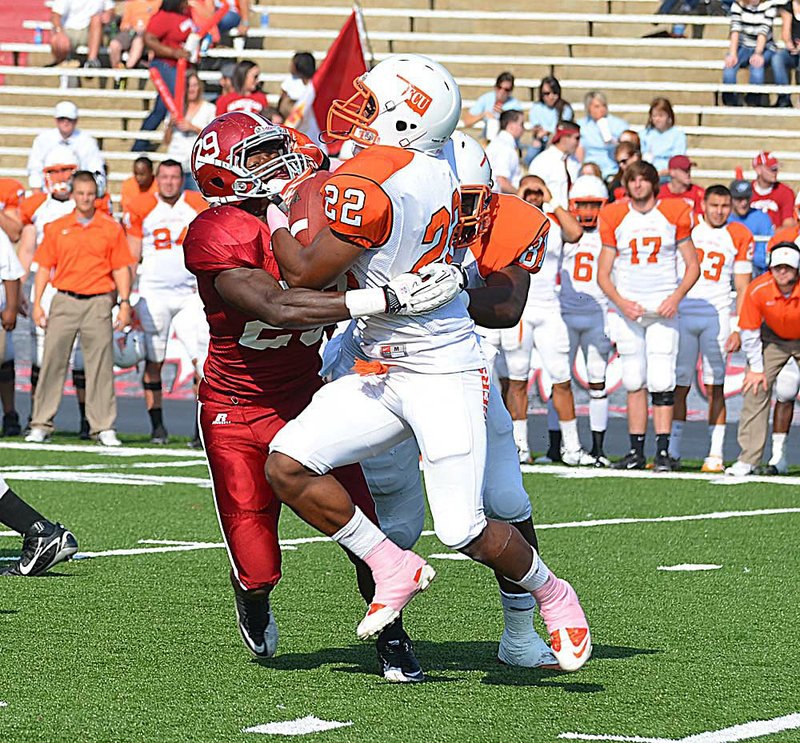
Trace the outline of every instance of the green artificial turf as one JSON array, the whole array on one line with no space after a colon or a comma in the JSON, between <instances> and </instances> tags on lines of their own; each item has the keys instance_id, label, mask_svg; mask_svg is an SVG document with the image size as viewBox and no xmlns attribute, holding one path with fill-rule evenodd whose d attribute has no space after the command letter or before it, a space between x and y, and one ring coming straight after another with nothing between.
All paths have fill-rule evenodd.
<instances>
[{"instance_id":1,"label":"green artificial turf","mask_svg":"<svg viewBox=\"0 0 800 743\"><path fill-rule=\"evenodd\" d=\"M45 578L0 578L0 702L0 742L245 741L268 737L242 733L244 727L311 716L353 725L311 736L322 741L553 741L563 732L677 739L738 724L800 712L800 656L794 636L800 610L800 553L796 544L800 513L708 520L551 528L560 523L613 518L645 518L800 506L796 486L763 484L719 485L661 477L565 479L547 473L524 477L535 507L543 557L555 572L572 580L588 612L594 640L594 659L576 675L505 667L495 660L503 620L492 574L471 562L433 559L439 578L406 612L406 623L429 679L424 685L388 685L378 676L373 644L357 642L354 629L363 612L349 562L332 542L308 543L284 553L284 577L272 598L281 636L278 657L258 663L247 654L236 629L226 553L220 548L156 554L103 556L60 565ZM185 467L160 466L192 458L145 454L134 458L108 457L91 447L79 453L0 449L0 472L22 497L75 532L82 552L149 547L138 540L221 541L210 490L193 483L133 484L78 482L86 472L155 477L207 478L204 461ZM280 526L285 539L317 535L286 510ZM682 563L716 563L722 568L705 572L663 572L657 568ZM36 473L55 465L67 472L62 482L31 480L22 467ZM417 547L422 556L447 552L434 536L424 536ZM768 743L800 742L800 728L761 738ZM0 556L15 556L19 537L1 537Z\"/></svg>"}]
</instances>

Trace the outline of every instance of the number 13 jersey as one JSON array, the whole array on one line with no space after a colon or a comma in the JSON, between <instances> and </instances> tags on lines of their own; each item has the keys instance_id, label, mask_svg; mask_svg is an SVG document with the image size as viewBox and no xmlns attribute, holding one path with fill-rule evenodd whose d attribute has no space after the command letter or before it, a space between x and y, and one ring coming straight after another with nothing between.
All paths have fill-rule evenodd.
<instances>
[{"instance_id":1,"label":"number 13 jersey","mask_svg":"<svg viewBox=\"0 0 800 743\"><path fill-rule=\"evenodd\" d=\"M459 185L447 161L400 148L376 145L365 149L338 169L322 188L325 215L333 235L364 249L349 270L360 288L380 287L399 274L416 270L432 262L452 262L452 233L458 217ZM461 301L454 301L422 316L373 315L358 322L356 337L365 356L421 372L446 373L480 368L485 365L474 332L474 325Z\"/></svg>"}]
</instances>

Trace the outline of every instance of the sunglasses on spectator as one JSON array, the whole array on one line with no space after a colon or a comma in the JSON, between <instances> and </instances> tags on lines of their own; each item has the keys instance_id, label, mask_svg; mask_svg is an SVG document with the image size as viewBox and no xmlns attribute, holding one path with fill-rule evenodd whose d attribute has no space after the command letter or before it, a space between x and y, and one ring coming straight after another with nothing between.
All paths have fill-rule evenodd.
<instances>
[{"instance_id":1,"label":"sunglasses on spectator","mask_svg":"<svg viewBox=\"0 0 800 743\"><path fill-rule=\"evenodd\" d=\"M497 86L498 88L499 89L508 93L511 93L513 90L513 86L509 87L504 86L500 85L502 86Z\"/></svg>"},{"instance_id":2,"label":"sunglasses on spectator","mask_svg":"<svg viewBox=\"0 0 800 743\"><path fill-rule=\"evenodd\" d=\"M559 95L553 90L542 90L542 96L557 95Z\"/></svg>"},{"instance_id":3,"label":"sunglasses on spectator","mask_svg":"<svg viewBox=\"0 0 800 743\"><path fill-rule=\"evenodd\" d=\"M622 158L617 160L617 164L619 165L623 165L630 161L631 158L629 157L627 158Z\"/></svg>"},{"instance_id":4,"label":"sunglasses on spectator","mask_svg":"<svg viewBox=\"0 0 800 743\"><path fill-rule=\"evenodd\" d=\"M543 191L536 189L527 189L523 194L523 198L527 198L527 197L532 195L534 196L543 197Z\"/></svg>"}]
</instances>

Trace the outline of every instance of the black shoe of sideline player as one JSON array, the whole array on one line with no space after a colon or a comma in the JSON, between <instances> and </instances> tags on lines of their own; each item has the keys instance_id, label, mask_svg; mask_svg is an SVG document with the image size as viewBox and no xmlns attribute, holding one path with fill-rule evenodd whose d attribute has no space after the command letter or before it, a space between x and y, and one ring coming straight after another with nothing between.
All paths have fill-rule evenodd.
<instances>
[{"instance_id":1,"label":"black shoe of sideline player","mask_svg":"<svg viewBox=\"0 0 800 743\"><path fill-rule=\"evenodd\" d=\"M621 459L611 464L611 469L622 470L642 470L646 468L646 458L634 451L630 451L627 455Z\"/></svg>"},{"instance_id":2,"label":"black shoe of sideline player","mask_svg":"<svg viewBox=\"0 0 800 743\"><path fill-rule=\"evenodd\" d=\"M376 649L383 677L388 681L394 683L420 682L425 680L424 674L415 655L412 643L404 629L398 637L388 640L383 638L383 634L379 635L376 644Z\"/></svg>"},{"instance_id":3,"label":"black shoe of sideline player","mask_svg":"<svg viewBox=\"0 0 800 743\"><path fill-rule=\"evenodd\" d=\"M654 472L668 472L677 471L679 468L679 461L674 459L669 456L668 452L664 451L661 451L656 453L654 460L653 469Z\"/></svg>"},{"instance_id":4,"label":"black shoe of sideline player","mask_svg":"<svg viewBox=\"0 0 800 743\"><path fill-rule=\"evenodd\" d=\"M41 520L34 523L30 530L24 535L23 546L19 561L4 569L0 574L4 575L27 576L36 576L40 575L58 563L68 559L78 551L78 544L73 534L61 524Z\"/></svg>"}]
</instances>

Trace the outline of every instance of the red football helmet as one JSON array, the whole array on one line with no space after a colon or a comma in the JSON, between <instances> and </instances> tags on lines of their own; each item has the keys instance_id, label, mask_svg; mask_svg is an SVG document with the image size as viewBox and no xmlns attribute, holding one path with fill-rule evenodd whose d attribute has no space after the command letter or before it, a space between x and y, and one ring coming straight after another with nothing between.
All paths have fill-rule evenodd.
<instances>
[{"instance_id":1,"label":"red football helmet","mask_svg":"<svg viewBox=\"0 0 800 743\"><path fill-rule=\"evenodd\" d=\"M202 130L193 147L191 163L193 175L203 195L213 204L224 204L255 198L283 196L286 190L296 188L296 181L306 179L317 170L324 161L325 156L305 135L275 124L255 112L229 112L218 117ZM265 151L276 155L271 159L252 168L246 166L247 158L257 151Z\"/></svg>"}]
</instances>

